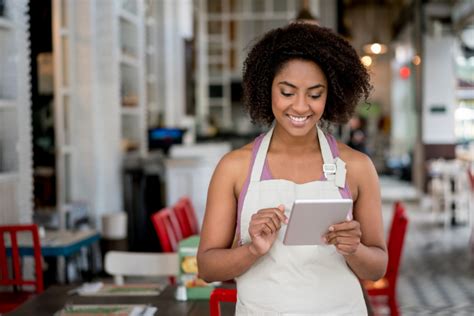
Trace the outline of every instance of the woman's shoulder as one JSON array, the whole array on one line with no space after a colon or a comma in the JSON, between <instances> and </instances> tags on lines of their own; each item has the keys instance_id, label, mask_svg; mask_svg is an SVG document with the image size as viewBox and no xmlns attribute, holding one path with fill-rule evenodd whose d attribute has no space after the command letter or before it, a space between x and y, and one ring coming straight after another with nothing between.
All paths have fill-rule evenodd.
<instances>
[{"instance_id":1,"label":"woman's shoulder","mask_svg":"<svg viewBox=\"0 0 474 316\"><path fill-rule=\"evenodd\" d=\"M233 174L238 175L242 174L242 170L247 170L251 163L252 155L253 148L255 141L251 141L253 142L247 144L240 148L231 151L224 155L221 159L218 165L217 170L225 172L229 174Z\"/></svg>"},{"instance_id":2,"label":"woman's shoulder","mask_svg":"<svg viewBox=\"0 0 474 316\"><path fill-rule=\"evenodd\" d=\"M342 160L346 163L347 168L350 168L362 172L365 170L373 168L373 164L372 161L368 155L364 153L354 149L343 143L337 140L337 146L339 151L339 155Z\"/></svg>"}]
</instances>

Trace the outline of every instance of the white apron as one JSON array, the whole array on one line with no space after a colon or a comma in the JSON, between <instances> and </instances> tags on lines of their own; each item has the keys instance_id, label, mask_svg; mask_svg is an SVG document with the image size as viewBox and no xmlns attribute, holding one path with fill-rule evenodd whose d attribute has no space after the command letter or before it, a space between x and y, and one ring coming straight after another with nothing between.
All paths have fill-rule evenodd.
<instances>
[{"instance_id":1,"label":"white apron","mask_svg":"<svg viewBox=\"0 0 474 316\"><path fill-rule=\"evenodd\" d=\"M342 255L337 253L334 246L286 246L282 243L287 225L282 225L278 237L269 252L264 256L258 259L250 269L236 279L238 294L236 309L236 315L368 315L360 283L355 275L347 265ZM279 179L260 181L265 159L273 132L273 128L265 135L256 156L252 170L248 190L243 203L240 227L241 242L246 243L251 241L248 231L251 216L259 210L265 208L276 207L280 204L285 205L285 213L289 218L291 205L295 199L333 199L342 198L338 187L343 187L345 182L345 165L342 160L333 158L328 142L324 134L318 127L318 135L324 163L324 170L327 181L315 181L302 184L297 184L291 181Z\"/></svg>"}]
</instances>

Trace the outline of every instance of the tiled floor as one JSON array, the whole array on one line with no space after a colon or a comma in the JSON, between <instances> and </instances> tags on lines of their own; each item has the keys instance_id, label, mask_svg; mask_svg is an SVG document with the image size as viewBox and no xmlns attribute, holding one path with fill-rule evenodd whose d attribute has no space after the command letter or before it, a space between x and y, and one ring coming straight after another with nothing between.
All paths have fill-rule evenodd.
<instances>
[{"instance_id":1,"label":"tiled floor","mask_svg":"<svg viewBox=\"0 0 474 316\"><path fill-rule=\"evenodd\" d=\"M442 225L442 221L434 218L427 207L428 203L419 203L414 199L412 189L407 188L405 184L381 178L382 187L383 209L384 219L386 230L389 226L392 214L392 201L398 199L404 201L409 218L409 225L404 248L398 282L398 300L402 315L474 315L474 248L471 252L469 241L470 235L470 229L467 223L446 228ZM391 192L390 196L384 196L384 186L386 192ZM409 195L404 195L407 191Z\"/></svg>"}]
</instances>

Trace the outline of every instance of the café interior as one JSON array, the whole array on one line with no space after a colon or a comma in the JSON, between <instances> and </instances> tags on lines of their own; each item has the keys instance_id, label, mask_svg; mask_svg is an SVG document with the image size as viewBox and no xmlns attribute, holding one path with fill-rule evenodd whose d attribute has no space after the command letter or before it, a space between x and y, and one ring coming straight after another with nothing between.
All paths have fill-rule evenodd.
<instances>
[{"instance_id":1,"label":"caf\u00e9 interior","mask_svg":"<svg viewBox=\"0 0 474 316\"><path fill-rule=\"evenodd\" d=\"M349 41L370 73L373 89L367 101L359 104L349 123L329 127L337 140L365 153L372 161L379 176L384 230L388 247L388 268L384 277L371 283L361 279L369 315L474 315L474 0L15 0L0 0L0 315L234 315L237 294L234 281L207 283L198 276L196 255L206 204L208 185L218 161L227 153L251 142L268 128L252 124L242 105L242 66L251 44L268 30L297 22L325 26Z\"/></svg>"}]
</instances>

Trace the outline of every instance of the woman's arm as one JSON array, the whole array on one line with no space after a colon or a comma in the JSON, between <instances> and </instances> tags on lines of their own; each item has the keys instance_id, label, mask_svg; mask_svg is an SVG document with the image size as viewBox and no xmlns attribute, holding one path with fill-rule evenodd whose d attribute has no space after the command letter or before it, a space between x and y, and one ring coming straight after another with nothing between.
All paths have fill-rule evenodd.
<instances>
[{"instance_id":1,"label":"woman's arm","mask_svg":"<svg viewBox=\"0 0 474 316\"><path fill-rule=\"evenodd\" d=\"M229 280L244 273L258 258L259 256L251 252L249 244L244 245L240 247L232 248L236 224L237 210L237 201L235 188L240 176L247 174L248 166L249 162L245 162L245 158L243 154L235 151L228 154L222 158L215 170L209 186L206 209L197 257L199 276L208 282Z\"/></svg>"},{"instance_id":2,"label":"woman's arm","mask_svg":"<svg viewBox=\"0 0 474 316\"><path fill-rule=\"evenodd\" d=\"M381 201L378 177L377 173L373 164L369 157L352 149L347 158L342 157L347 163L348 169L349 183L354 199L353 220L341 224L333 225L333 231L327 235L328 242L335 245L338 251L344 255L347 263L357 276L362 279L372 280L376 280L380 278L385 274L388 258L386 247L381 210Z\"/></svg>"}]
</instances>

